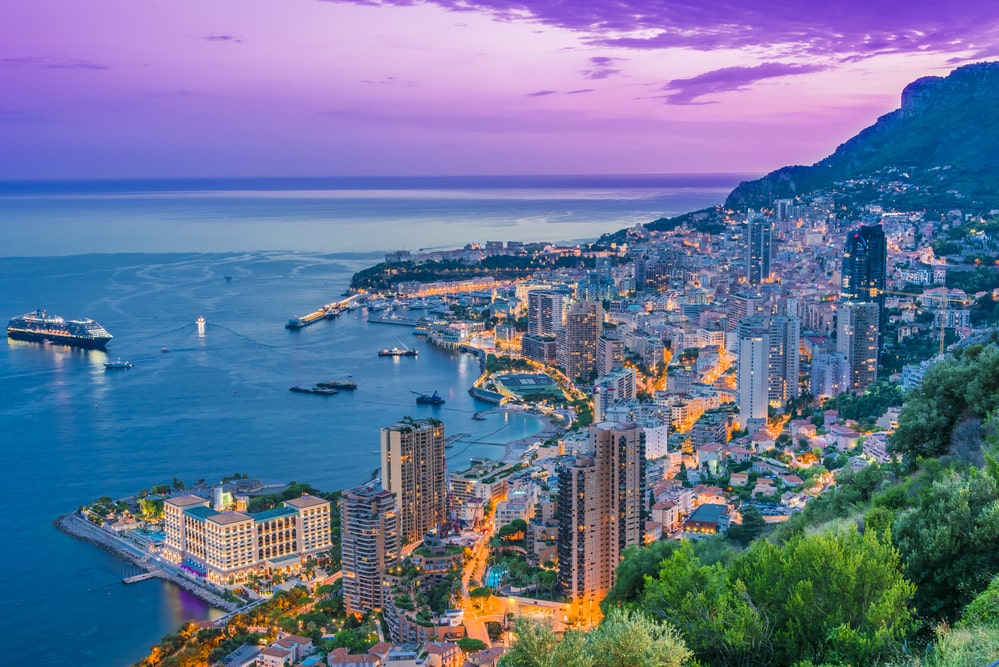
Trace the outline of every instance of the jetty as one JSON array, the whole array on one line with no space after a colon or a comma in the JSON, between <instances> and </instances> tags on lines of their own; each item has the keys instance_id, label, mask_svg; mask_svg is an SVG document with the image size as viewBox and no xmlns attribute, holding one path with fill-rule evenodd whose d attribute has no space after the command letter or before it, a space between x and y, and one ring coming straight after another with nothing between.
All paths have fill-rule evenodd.
<instances>
[{"instance_id":1,"label":"jetty","mask_svg":"<svg viewBox=\"0 0 999 667\"><path fill-rule=\"evenodd\" d=\"M150 579L160 577L164 577L166 573L157 568L149 571L134 575L125 577L121 580L123 584L131 584L136 583Z\"/></svg>"},{"instance_id":2,"label":"jetty","mask_svg":"<svg viewBox=\"0 0 999 667\"><path fill-rule=\"evenodd\" d=\"M291 318L285 325L285 329L296 330L303 328L321 320L328 319L333 319L352 306L355 300L359 298L359 295L354 295L345 299L321 306L316 310L306 315Z\"/></svg>"},{"instance_id":3,"label":"jetty","mask_svg":"<svg viewBox=\"0 0 999 667\"><path fill-rule=\"evenodd\" d=\"M409 327L417 327L423 325L427 325L428 321L424 319L405 318L397 315L383 315L381 316L372 314L368 317L367 321L371 323L390 324Z\"/></svg>"}]
</instances>

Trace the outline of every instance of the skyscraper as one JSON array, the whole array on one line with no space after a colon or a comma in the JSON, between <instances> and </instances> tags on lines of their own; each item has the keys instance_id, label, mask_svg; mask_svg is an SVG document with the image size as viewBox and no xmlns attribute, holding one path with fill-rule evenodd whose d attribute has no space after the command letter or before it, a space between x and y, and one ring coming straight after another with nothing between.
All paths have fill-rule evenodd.
<instances>
[{"instance_id":1,"label":"skyscraper","mask_svg":"<svg viewBox=\"0 0 999 667\"><path fill-rule=\"evenodd\" d=\"M782 407L791 399L797 398L799 394L800 346L800 320L796 317L775 317L770 319L768 328L769 334L769 400L771 404Z\"/></svg>"},{"instance_id":2,"label":"skyscraper","mask_svg":"<svg viewBox=\"0 0 999 667\"><path fill-rule=\"evenodd\" d=\"M558 333L557 350L558 364L564 369L566 376L573 380L590 376L596 369L598 339L602 331L603 310L600 302L584 300L576 303L567 311L564 329Z\"/></svg>"},{"instance_id":3,"label":"skyscraper","mask_svg":"<svg viewBox=\"0 0 999 667\"><path fill-rule=\"evenodd\" d=\"M741 320L748 317L755 317L764 314L765 308L765 303L762 297L741 292L730 294L728 298L727 319L726 331L736 331Z\"/></svg>"},{"instance_id":4,"label":"skyscraper","mask_svg":"<svg viewBox=\"0 0 999 667\"><path fill-rule=\"evenodd\" d=\"M614 573L624 549L628 546L641 544L643 536L643 505L645 498L645 437L643 429L636 425L606 422L591 426L589 432L591 453L577 456L560 469L558 509L559 513L559 581L564 595L572 601L596 606L612 585Z\"/></svg>"},{"instance_id":5,"label":"skyscraper","mask_svg":"<svg viewBox=\"0 0 999 667\"><path fill-rule=\"evenodd\" d=\"M848 234L843 252L841 300L847 302L874 303L878 304L878 330L880 336L884 334L884 291L886 287L886 269L887 247L885 235L881 225L866 226L862 225L859 229Z\"/></svg>"},{"instance_id":6,"label":"skyscraper","mask_svg":"<svg viewBox=\"0 0 999 667\"><path fill-rule=\"evenodd\" d=\"M565 294L550 290L533 290L528 293L528 333L532 335L550 336L554 335L563 328L564 316L564 304Z\"/></svg>"},{"instance_id":7,"label":"skyscraper","mask_svg":"<svg viewBox=\"0 0 999 667\"><path fill-rule=\"evenodd\" d=\"M758 285L771 279L771 263L772 251L771 244L773 229L773 222L761 214L751 211L747 220L746 239L747 281L750 285Z\"/></svg>"},{"instance_id":8,"label":"skyscraper","mask_svg":"<svg viewBox=\"0 0 999 667\"><path fill-rule=\"evenodd\" d=\"M343 491L341 498L342 581L344 603L348 614L363 614L373 610L381 609L384 603L386 572L400 562L400 538L395 495L373 483Z\"/></svg>"},{"instance_id":9,"label":"skyscraper","mask_svg":"<svg viewBox=\"0 0 999 667\"><path fill-rule=\"evenodd\" d=\"M765 328L755 328L740 333L737 372L737 385L741 427L746 428L751 425L758 426L766 423L768 414L770 345L770 336Z\"/></svg>"},{"instance_id":10,"label":"skyscraper","mask_svg":"<svg viewBox=\"0 0 999 667\"><path fill-rule=\"evenodd\" d=\"M880 338L878 330L880 309L876 303L859 303L848 302L840 304L837 316L837 338L836 345L837 351L846 357L849 370L849 392L860 393L876 380L879 354L878 346Z\"/></svg>"},{"instance_id":11,"label":"skyscraper","mask_svg":"<svg viewBox=\"0 0 999 667\"><path fill-rule=\"evenodd\" d=\"M445 518L446 504L444 423L434 419L415 420L407 418L397 424L381 429L381 472L382 486L394 495L399 513L399 535L404 541L411 542L422 539L427 532L440 526Z\"/></svg>"}]
</instances>

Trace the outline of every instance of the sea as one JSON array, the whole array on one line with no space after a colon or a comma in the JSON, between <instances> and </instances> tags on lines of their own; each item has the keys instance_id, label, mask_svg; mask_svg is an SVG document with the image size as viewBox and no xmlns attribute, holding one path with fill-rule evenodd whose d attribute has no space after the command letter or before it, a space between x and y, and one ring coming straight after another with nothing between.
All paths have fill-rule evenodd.
<instances>
[{"instance_id":1,"label":"sea","mask_svg":"<svg viewBox=\"0 0 999 667\"><path fill-rule=\"evenodd\" d=\"M215 618L221 613L168 582L121 583L134 569L109 554L55 530L53 519L101 496L123 497L178 478L189 484L243 472L266 483L307 482L322 490L344 489L368 480L378 465L379 429L407 416L440 418L448 436L462 434L447 456L451 469L463 469L471 457L501 457L504 443L538 433L542 425L530 416L490 411L482 422L471 415L492 409L466 393L480 371L475 357L431 348L405 327L368 322L363 309L294 332L283 328L288 319L339 299L354 272L380 261L388 251L442 249L495 240L579 242L654 219L719 204L743 175L513 177L226 179L0 182L0 318L40 309L69 318L93 317L114 335L105 352L7 340L0 347L0 443L3 453L2 501L5 506L0 567L3 589L0 624L6 631L5 665L128 666L145 656L152 645L187 621ZM349 376L359 385L357 391L325 396L290 393L289 387ZM405 345L419 349L419 357L379 358L378 349ZM414 392L443 394L445 406L416 405ZM103 364L120 358L135 364L128 370L106 371ZM207 322L201 335L195 322L201 316Z\"/></svg>"}]
</instances>

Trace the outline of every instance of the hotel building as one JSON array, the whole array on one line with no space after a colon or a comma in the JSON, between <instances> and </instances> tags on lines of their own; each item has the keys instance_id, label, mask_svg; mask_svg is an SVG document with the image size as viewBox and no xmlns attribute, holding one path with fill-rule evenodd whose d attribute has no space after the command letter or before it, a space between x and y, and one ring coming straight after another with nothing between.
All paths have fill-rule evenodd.
<instances>
[{"instance_id":1,"label":"hotel building","mask_svg":"<svg viewBox=\"0 0 999 667\"><path fill-rule=\"evenodd\" d=\"M308 494L285 502L280 507L257 513L221 512L211 509L209 500L190 494L164 500L164 556L185 570L216 585L232 585L245 581L248 575L278 572L297 572L308 555L330 548L330 502Z\"/></svg>"}]
</instances>

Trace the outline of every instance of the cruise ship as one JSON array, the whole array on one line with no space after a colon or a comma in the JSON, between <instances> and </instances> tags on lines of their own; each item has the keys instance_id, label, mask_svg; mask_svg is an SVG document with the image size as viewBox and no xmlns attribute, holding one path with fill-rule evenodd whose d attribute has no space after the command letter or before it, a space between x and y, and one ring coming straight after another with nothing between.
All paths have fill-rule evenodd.
<instances>
[{"instance_id":1,"label":"cruise ship","mask_svg":"<svg viewBox=\"0 0 999 667\"><path fill-rule=\"evenodd\" d=\"M103 326L92 319L66 320L58 316L49 316L45 310L39 310L34 312L15 317L9 321L7 332L9 338L34 342L47 342L89 349L103 349L113 337Z\"/></svg>"}]
</instances>

